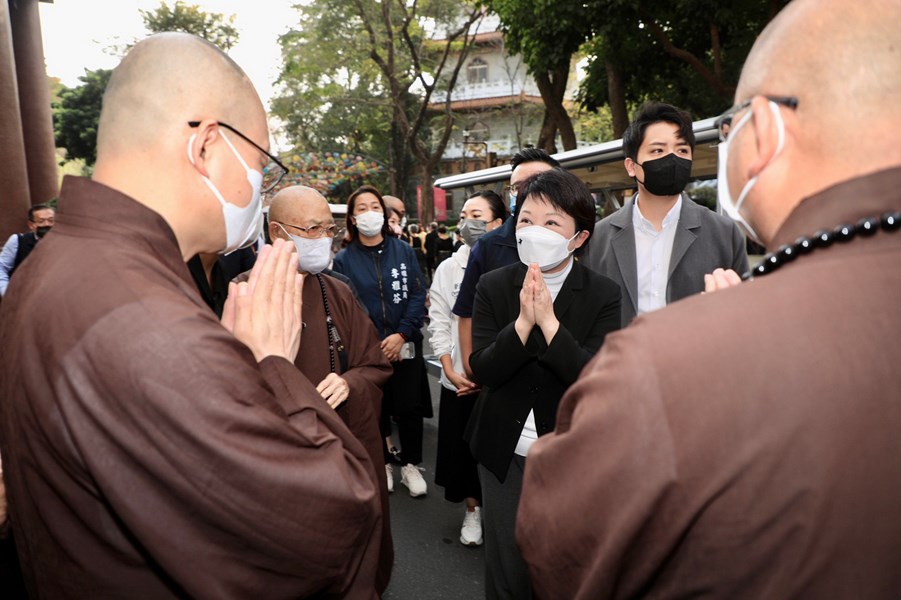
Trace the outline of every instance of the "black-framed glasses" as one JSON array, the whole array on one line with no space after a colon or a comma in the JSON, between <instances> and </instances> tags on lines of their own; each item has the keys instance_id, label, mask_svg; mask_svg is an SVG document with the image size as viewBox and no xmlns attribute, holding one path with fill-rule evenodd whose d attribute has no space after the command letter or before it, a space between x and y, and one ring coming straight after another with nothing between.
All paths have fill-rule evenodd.
<instances>
[{"instance_id":1,"label":"black-framed glasses","mask_svg":"<svg viewBox=\"0 0 901 600\"><path fill-rule=\"evenodd\" d=\"M269 158L270 162L263 170L264 182L261 192L266 193L270 191L277 186L289 170L280 160L261 147L247 136L234 127L223 122L217 121L217 125L227 129L237 135L256 149ZM196 128L200 125L201 121L189 121L188 124L190 128Z\"/></svg>"},{"instance_id":2,"label":"black-framed glasses","mask_svg":"<svg viewBox=\"0 0 901 600\"><path fill-rule=\"evenodd\" d=\"M751 105L752 97L740 103L735 105L720 115L715 121L715 125L717 128L720 142L724 142L727 140L729 131L731 128L733 117L736 113ZM799 103L797 97L787 96L774 96L764 95L766 99L777 104L785 106L792 109L796 109Z\"/></svg>"},{"instance_id":3,"label":"black-framed glasses","mask_svg":"<svg viewBox=\"0 0 901 600\"><path fill-rule=\"evenodd\" d=\"M303 227L283 222L273 221L282 226L288 226L301 231L309 238L316 239L326 236L334 238L337 232L337 227L334 223L326 226L319 225L315 225L307 227Z\"/></svg>"}]
</instances>

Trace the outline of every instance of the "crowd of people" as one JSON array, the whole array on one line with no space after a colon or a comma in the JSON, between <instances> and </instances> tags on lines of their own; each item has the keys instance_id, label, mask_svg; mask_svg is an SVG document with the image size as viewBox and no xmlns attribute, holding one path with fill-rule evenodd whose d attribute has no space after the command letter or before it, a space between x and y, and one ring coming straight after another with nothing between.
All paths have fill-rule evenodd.
<instances>
[{"instance_id":1,"label":"crowd of people","mask_svg":"<svg viewBox=\"0 0 901 600\"><path fill-rule=\"evenodd\" d=\"M0 526L17 553L0 557L7 594L21 570L22 597L377 598L389 587L394 559L388 498L398 482L416 499L429 493L423 453L423 422L433 413L424 340L441 366L435 483L461 510L460 543L484 548L486 598L895 598L901 594L901 502L898 392L901 387L901 270L901 151L894 138L901 120L892 103L901 90L899 0L866 0L866 9L838 0L794 0L765 28L744 64L733 107L718 118L720 214L695 204L685 193L696 145L689 113L661 101L637 109L623 137L624 167L638 190L619 210L598 221L590 189L543 150L526 148L512 156L508 188L470 193L455 224L408 224L404 201L367 184L349 194L343 231L319 191L294 184L273 193L264 220L262 172L271 168L267 121L259 96L240 67L214 46L188 34L160 33L134 45L113 73L104 97L93 178L66 177L57 206L34 205L27 214L29 231L9 237L0 253ZM772 251L750 270L746 238Z\"/></svg>"}]
</instances>

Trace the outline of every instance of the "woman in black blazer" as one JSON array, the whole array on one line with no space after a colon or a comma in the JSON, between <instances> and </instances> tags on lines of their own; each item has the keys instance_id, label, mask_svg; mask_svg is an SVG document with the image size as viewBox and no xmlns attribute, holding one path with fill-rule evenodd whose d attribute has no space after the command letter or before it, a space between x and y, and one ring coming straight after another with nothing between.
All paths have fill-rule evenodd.
<instances>
[{"instance_id":1,"label":"woman in black blazer","mask_svg":"<svg viewBox=\"0 0 901 600\"><path fill-rule=\"evenodd\" d=\"M556 169L540 173L525 181L518 190L522 204L516 227L520 262L485 274L478 281L472 324L473 350L469 360L476 380L486 388L476 404L467 429L467 438L479 468L484 502L483 521L486 556L486 597L493 598L530 599L531 591L527 568L515 544L515 520L526 457L531 444L540 436L552 431L560 398L601 346L607 333L620 328L620 288L613 280L589 270L572 257L580 254L592 232L595 219L594 202L587 187L575 175Z\"/></svg>"}]
</instances>

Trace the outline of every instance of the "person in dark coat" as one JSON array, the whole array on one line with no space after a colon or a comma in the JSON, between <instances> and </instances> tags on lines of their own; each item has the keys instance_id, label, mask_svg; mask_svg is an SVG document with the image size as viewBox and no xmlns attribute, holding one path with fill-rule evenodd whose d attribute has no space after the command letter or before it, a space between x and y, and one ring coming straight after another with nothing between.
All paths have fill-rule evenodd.
<instances>
[{"instance_id":1,"label":"person in dark coat","mask_svg":"<svg viewBox=\"0 0 901 600\"><path fill-rule=\"evenodd\" d=\"M606 336L620 327L620 288L613 280L592 271L573 258L591 237L594 223L594 202L588 189L575 175L553 168L528 178L520 187L516 237L520 262L484 274L478 282L473 319L473 352L469 361L478 382L487 387L473 408L466 434L473 455L478 462L484 508L483 526L486 550L486 597L521 600L531 597L530 578L514 541L514 528L522 478L531 445L540 437L553 431L559 399L602 345Z\"/></svg>"},{"instance_id":2,"label":"person in dark coat","mask_svg":"<svg viewBox=\"0 0 901 600\"><path fill-rule=\"evenodd\" d=\"M425 314L426 285L411 245L393 236L385 216L385 206L379 190L371 186L361 186L348 197L348 246L335 256L333 268L353 281L368 312L380 340L380 348L393 368L393 373L385 385L382 405L381 424L383 437L391 437L392 420L397 422L403 460L401 468L401 481L415 498L427 494L427 486L418 467L422 460L423 419L433 415L422 348L422 327ZM386 445L384 449L385 475L389 491L393 491L394 484L392 458Z\"/></svg>"}]
</instances>

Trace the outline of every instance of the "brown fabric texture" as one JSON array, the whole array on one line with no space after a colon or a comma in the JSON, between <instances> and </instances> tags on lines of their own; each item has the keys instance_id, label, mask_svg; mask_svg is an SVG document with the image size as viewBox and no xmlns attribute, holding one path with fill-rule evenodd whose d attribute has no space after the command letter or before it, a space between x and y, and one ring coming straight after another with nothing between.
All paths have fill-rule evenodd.
<instances>
[{"instance_id":1,"label":"brown fabric texture","mask_svg":"<svg viewBox=\"0 0 901 600\"><path fill-rule=\"evenodd\" d=\"M880 232L803 255L771 274L724 291L689 298L635 320L631 326L611 336L562 401L555 432L538 440L529 454L516 534L539 598L901 598L898 550L901 545L901 368L901 233ZM774 247L822 229L901 209L901 168L845 182L803 201L780 229Z\"/></svg>"},{"instance_id":2,"label":"brown fabric texture","mask_svg":"<svg viewBox=\"0 0 901 600\"><path fill-rule=\"evenodd\" d=\"M378 482L383 521L378 573L376 582L378 591L383 592L387 587L393 566L394 554L390 528L387 482L383 465L383 453L384 441L379 431L379 420L382 398L382 387L393 372L391 364L380 349L380 341L371 321L360 306L347 284L327 275L322 275L331 314L347 354L347 370L342 372L336 351L335 356L335 370L346 380L350 391L348 399L338 407L336 412L367 451ZM330 373L329 344L326 322L326 314L319 283L315 275L307 275L303 287L303 320L305 324L301 346L295 364L312 383L317 384Z\"/></svg>"},{"instance_id":3,"label":"brown fabric texture","mask_svg":"<svg viewBox=\"0 0 901 600\"><path fill-rule=\"evenodd\" d=\"M5 348L0 367L0 438L13 527L30 595L35 598L175 597L220 598L373 597L382 519L373 467L367 452L299 370L283 359L270 357L258 364L249 350L219 325L196 291L171 229L157 214L110 188L79 178L65 179L55 229L21 268L20 280L0 308L0 343Z\"/></svg>"}]
</instances>

